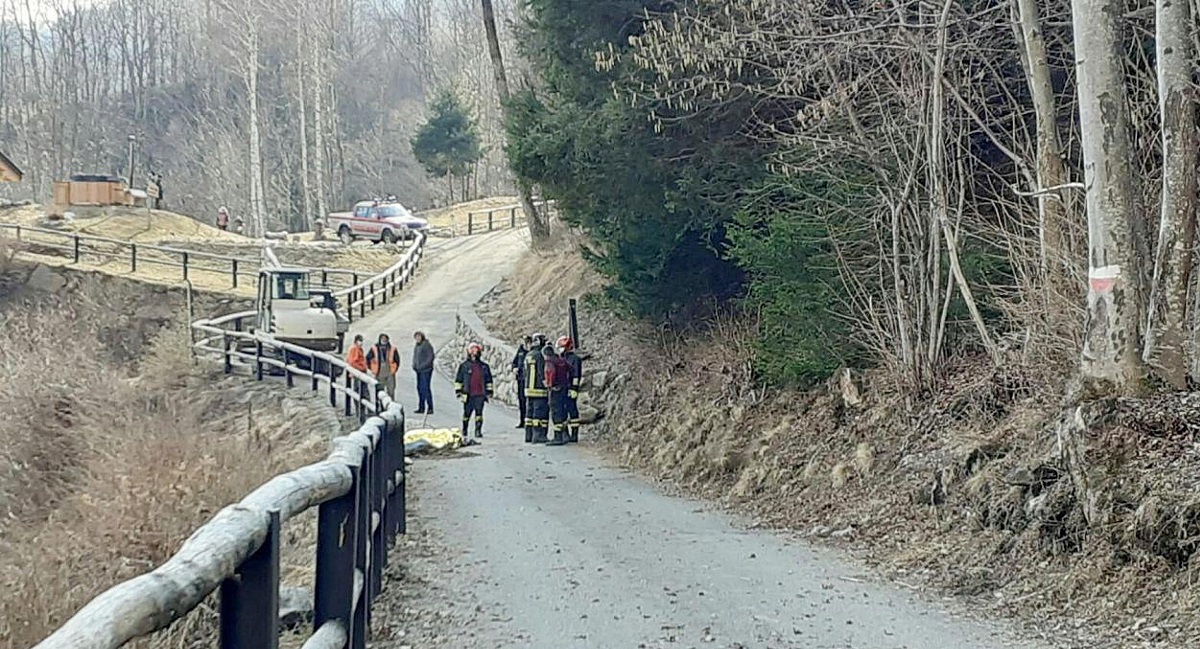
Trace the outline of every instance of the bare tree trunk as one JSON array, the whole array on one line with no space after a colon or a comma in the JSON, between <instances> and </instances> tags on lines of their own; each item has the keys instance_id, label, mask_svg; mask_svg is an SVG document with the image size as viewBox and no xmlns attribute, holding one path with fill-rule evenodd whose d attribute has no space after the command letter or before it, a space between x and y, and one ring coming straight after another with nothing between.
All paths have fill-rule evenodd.
<instances>
[{"instance_id":1,"label":"bare tree trunk","mask_svg":"<svg viewBox=\"0 0 1200 649\"><path fill-rule=\"evenodd\" d=\"M1117 0L1072 0L1073 28L1076 53L1081 139L1085 176L1089 249L1089 287L1081 373L1094 391L1125 393L1139 390L1143 376L1139 331L1143 310L1144 227L1137 222L1131 163L1133 156L1129 133L1130 123L1123 69L1123 48L1118 40L1116 18L1124 12L1123 5Z\"/></svg>"},{"instance_id":2,"label":"bare tree trunk","mask_svg":"<svg viewBox=\"0 0 1200 649\"><path fill-rule=\"evenodd\" d=\"M1040 226L1039 236L1042 256L1042 268L1048 288L1063 289L1068 284L1070 258L1065 230L1068 217L1066 203L1061 192L1047 192L1043 190L1065 185L1068 177L1061 153L1055 97L1040 20L1037 0L1014 0L1019 20L1017 27L1018 40L1024 49L1023 61L1026 67L1027 82L1033 105L1036 124L1037 164L1037 179L1039 186L1032 189L1037 192ZM1052 308L1047 298L1047 309Z\"/></svg>"},{"instance_id":3,"label":"bare tree trunk","mask_svg":"<svg viewBox=\"0 0 1200 649\"><path fill-rule=\"evenodd\" d=\"M252 19L247 22L249 26L247 58L245 65L246 82L249 104L249 155L250 197L253 232L254 236L262 236L266 229L263 181L263 165L261 148L258 99L259 49L259 37L257 21Z\"/></svg>"},{"instance_id":4,"label":"bare tree trunk","mask_svg":"<svg viewBox=\"0 0 1200 649\"><path fill-rule=\"evenodd\" d=\"M1156 44L1163 169L1160 224L1143 358L1154 367L1169 384L1178 389L1186 389L1189 370L1188 338L1185 334L1188 318L1188 300L1196 226L1197 190L1196 167L1198 149L1195 119L1195 106L1191 81L1194 51L1190 30L1194 26L1189 0L1156 0ZM1192 358L1200 358L1192 345Z\"/></svg>"},{"instance_id":5,"label":"bare tree trunk","mask_svg":"<svg viewBox=\"0 0 1200 649\"><path fill-rule=\"evenodd\" d=\"M492 0L481 0L485 28L497 91L502 108L507 116L510 94L498 39ZM526 217L532 241L535 246L546 245L550 238L550 230L548 218L539 212L533 202L531 189L527 181L518 177L517 182L522 208Z\"/></svg>"},{"instance_id":6,"label":"bare tree trunk","mask_svg":"<svg viewBox=\"0 0 1200 649\"><path fill-rule=\"evenodd\" d=\"M327 195L330 186L327 174L328 167L326 163L327 146L325 137L327 121L325 116L324 103L326 79L324 63L321 53L321 48L313 47L312 69L314 74L313 86L314 124L314 171L316 183L316 207L318 215L322 218L328 215ZM324 42L323 38L317 38L315 42ZM323 25L319 19L315 24Z\"/></svg>"},{"instance_id":7,"label":"bare tree trunk","mask_svg":"<svg viewBox=\"0 0 1200 649\"><path fill-rule=\"evenodd\" d=\"M313 227L314 216L312 212L310 178L307 115L306 88L305 82L306 72L305 28L301 27L297 29L298 93L300 149L302 206L303 214L303 227ZM325 214L317 214L314 218L323 218ZM308 21L302 20L301 25Z\"/></svg>"}]
</instances>

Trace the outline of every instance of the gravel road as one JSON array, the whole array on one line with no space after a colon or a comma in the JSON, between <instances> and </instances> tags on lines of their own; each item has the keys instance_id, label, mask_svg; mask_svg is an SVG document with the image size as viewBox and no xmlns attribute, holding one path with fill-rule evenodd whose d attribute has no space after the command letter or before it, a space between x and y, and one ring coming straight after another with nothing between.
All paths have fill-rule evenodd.
<instances>
[{"instance_id":1,"label":"gravel road","mask_svg":"<svg viewBox=\"0 0 1200 649\"><path fill-rule=\"evenodd\" d=\"M410 485L419 500L409 552L396 555L403 568L391 574L408 582L384 595L379 624L388 630L373 646L585 648L732 647L820 649L985 649L1045 647L1018 639L1006 627L962 618L901 588L880 583L837 556L768 531L743 529L736 520L699 502L671 497L629 472L610 466L587 447L533 448L523 444L512 410L489 405L484 444L460 451L453 458L417 460ZM456 309L468 308L507 273L526 243L521 232L434 242L420 276L397 304L356 323L370 341L379 331L388 331L406 352L413 329L424 329L436 344L451 337ZM448 379L438 375L433 382L437 412L429 424L456 427L461 416ZM416 403L413 373L402 370L397 393L410 412ZM451 548L429 555L429 547Z\"/></svg>"}]
</instances>

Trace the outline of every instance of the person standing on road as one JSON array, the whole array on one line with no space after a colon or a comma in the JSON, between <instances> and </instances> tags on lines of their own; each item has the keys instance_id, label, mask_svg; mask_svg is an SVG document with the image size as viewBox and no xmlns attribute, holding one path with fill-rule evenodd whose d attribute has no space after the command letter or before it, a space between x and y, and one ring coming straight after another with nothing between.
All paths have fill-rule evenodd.
<instances>
[{"instance_id":1,"label":"person standing on road","mask_svg":"<svg viewBox=\"0 0 1200 649\"><path fill-rule=\"evenodd\" d=\"M515 356L512 362L512 370L515 378L517 389L517 397L519 412L519 422L515 428L521 429L525 427L526 414L527 408L525 390L525 364L527 355L532 342L532 336L525 336L523 343L519 346Z\"/></svg>"},{"instance_id":2,"label":"person standing on road","mask_svg":"<svg viewBox=\"0 0 1200 649\"><path fill-rule=\"evenodd\" d=\"M578 406L578 402L582 373L582 358L574 350L574 341L568 336L563 336L558 339L557 344L561 358L571 367L571 380L566 399L567 433L566 439L570 443L577 443L579 438L580 418Z\"/></svg>"},{"instance_id":3,"label":"person standing on road","mask_svg":"<svg viewBox=\"0 0 1200 649\"><path fill-rule=\"evenodd\" d=\"M417 414L434 414L431 385L431 380L434 369L435 355L435 350L423 332L418 331L414 333L414 349L412 367L416 375L416 382L418 401Z\"/></svg>"},{"instance_id":4,"label":"person standing on road","mask_svg":"<svg viewBox=\"0 0 1200 649\"><path fill-rule=\"evenodd\" d=\"M390 337L386 334L380 334L377 343L367 354L367 361L369 370L379 382L381 388L387 392L388 396L394 400L395 394L396 380L395 376L400 364L398 352L394 346L390 345Z\"/></svg>"},{"instance_id":5,"label":"person standing on road","mask_svg":"<svg viewBox=\"0 0 1200 649\"><path fill-rule=\"evenodd\" d=\"M526 443L546 443L549 412L547 387L545 383L545 359L540 350L545 341L545 335L533 334L533 345L526 357L524 370L525 394L527 402L525 437Z\"/></svg>"},{"instance_id":6,"label":"person standing on road","mask_svg":"<svg viewBox=\"0 0 1200 649\"><path fill-rule=\"evenodd\" d=\"M572 369L570 364L560 356L556 354L552 346L546 345L542 350L545 367L545 385L549 392L549 404L550 416L553 423L554 437L547 445L554 446L560 446L567 443L567 426L568 414L567 401L572 379Z\"/></svg>"},{"instance_id":7,"label":"person standing on road","mask_svg":"<svg viewBox=\"0 0 1200 649\"><path fill-rule=\"evenodd\" d=\"M366 354L362 345L364 341L363 335L359 334L354 337L352 345L347 355L347 364L354 369L364 373L368 372L368 366L366 358Z\"/></svg>"},{"instance_id":8,"label":"person standing on road","mask_svg":"<svg viewBox=\"0 0 1200 649\"><path fill-rule=\"evenodd\" d=\"M465 445L468 438L468 429L472 415L474 415L474 437L482 438L484 404L493 394L493 381L490 366L481 357L483 347L477 343L471 343L467 349L467 357L457 370L455 382L455 392L464 405L461 433Z\"/></svg>"}]
</instances>

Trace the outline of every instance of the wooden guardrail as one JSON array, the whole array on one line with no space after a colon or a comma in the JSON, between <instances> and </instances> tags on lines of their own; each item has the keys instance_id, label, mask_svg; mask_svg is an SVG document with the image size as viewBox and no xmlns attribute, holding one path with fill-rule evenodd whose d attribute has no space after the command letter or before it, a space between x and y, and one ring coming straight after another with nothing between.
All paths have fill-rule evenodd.
<instances>
[{"instance_id":1,"label":"wooden guardrail","mask_svg":"<svg viewBox=\"0 0 1200 649\"><path fill-rule=\"evenodd\" d=\"M466 234L470 235L502 229L510 229L527 224L527 218L523 212L522 206L518 203L489 209L468 212ZM535 200L535 209L547 211L555 207L556 202L552 200Z\"/></svg>"},{"instance_id":2,"label":"wooden guardrail","mask_svg":"<svg viewBox=\"0 0 1200 649\"><path fill-rule=\"evenodd\" d=\"M380 305L386 305L390 297L394 297L413 276L423 257L427 236L423 233L417 233L410 246L399 262L378 274L360 281L357 274L353 275L354 285L332 293L345 308L348 318L353 322L357 309L359 318L365 317L368 310L372 311Z\"/></svg>"},{"instance_id":3,"label":"wooden guardrail","mask_svg":"<svg viewBox=\"0 0 1200 649\"><path fill-rule=\"evenodd\" d=\"M71 258L74 264L91 259L104 263L126 260L131 272L137 272L139 266L157 265L181 269L181 279L190 280L189 273L200 272L228 275L233 289L239 287L241 278L249 278L253 286L261 266L260 259L189 250L175 247L138 243L112 238L9 223L0 223L0 233L9 232L21 244L53 250ZM312 272L320 274L322 283L336 287L351 287L359 283L359 273L353 270L334 268L313 268Z\"/></svg>"},{"instance_id":4,"label":"wooden guardrail","mask_svg":"<svg viewBox=\"0 0 1200 649\"><path fill-rule=\"evenodd\" d=\"M34 649L114 649L166 627L194 610L210 595L219 590L220 646L226 649L276 649L279 637L280 527L289 520L314 507L318 509L313 633L303 645L305 649L366 649L371 607L383 587L383 572L394 537L407 531L404 452L404 410L384 393L374 377L350 367L339 357L280 341L262 332L251 332L244 322L256 313L242 312L194 322L191 327L201 336L193 345L198 353L221 359L226 373L246 367L261 381L269 368L282 372L289 387L296 386L296 377L305 377L314 392L327 385L331 404L337 405L340 394L346 414L357 414L362 426L354 433L333 439L333 450L325 460L276 477L219 513L198 529L171 558L153 571L114 586L94 599ZM421 257L426 237L420 236L401 261L388 270L339 292L350 311L384 303L411 278Z\"/></svg>"}]
</instances>

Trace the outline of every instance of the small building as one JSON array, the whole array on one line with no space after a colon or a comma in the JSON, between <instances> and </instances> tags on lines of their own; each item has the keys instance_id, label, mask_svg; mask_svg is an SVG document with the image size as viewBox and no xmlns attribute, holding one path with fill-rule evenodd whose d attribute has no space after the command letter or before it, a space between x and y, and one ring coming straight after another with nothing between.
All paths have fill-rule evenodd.
<instances>
[{"instance_id":1,"label":"small building","mask_svg":"<svg viewBox=\"0 0 1200 649\"><path fill-rule=\"evenodd\" d=\"M0 182L20 182L23 177L23 171L0 151Z\"/></svg>"}]
</instances>

